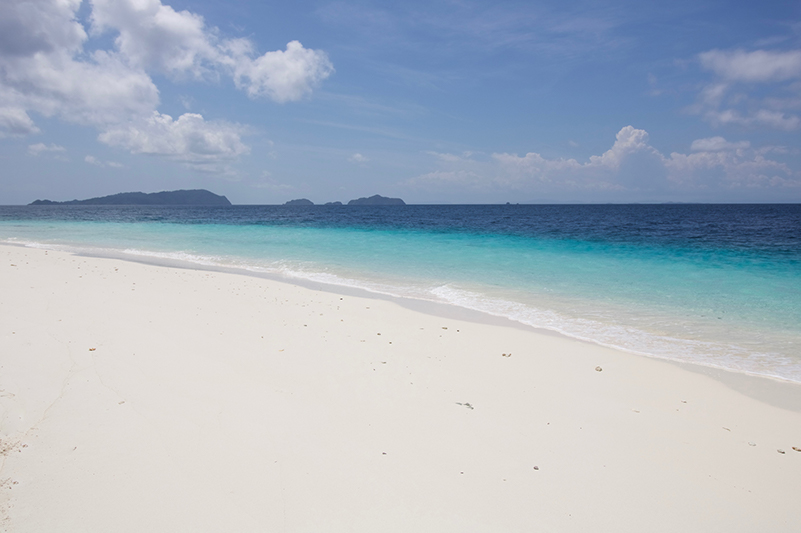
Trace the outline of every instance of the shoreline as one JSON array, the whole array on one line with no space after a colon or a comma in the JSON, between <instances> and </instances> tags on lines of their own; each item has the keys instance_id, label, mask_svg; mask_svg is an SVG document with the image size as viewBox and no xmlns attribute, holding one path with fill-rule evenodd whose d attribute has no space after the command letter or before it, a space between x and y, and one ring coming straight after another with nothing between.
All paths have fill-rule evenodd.
<instances>
[{"instance_id":1,"label":"shoreline","mask_svg":"<svg viewBox=\"0 0 801 533\"><path fill-rule=\"evenodd\" d=\"M427 313L388 299L335 293L259 277L196 269L184 269L15 246L0 246L0 321L9 331L0 331L0 483L0 528L18 532L56 530L109 531L532 531L710 531L793 530L801 527L795 495L801 468L801 414L742 394L717 379L663 360L636 355L528 328ZM774 391L780 383L753 377Z\"/></svg>"},{"instance_id":2,"label":"shoreline","mask_svg":"<svg viewBox=\"0 0 801 533\"><path fill-rule=\"evenodd\" d=\"M452 303L386 293L366 288L326 282L269 272L261 272L250 268L215 264L206 264L182 259L143 254L133 254L118 250L109 250L107 254L85 251L55 250L81 257L118 260L153 266L210 272L217 272L256 278L342 295L395 302L411 310L445 318L453 318L491 325L517 328L619 351L633 355L667 362L697 373L711 377L738 391L783 408L801 411L801 401L795 401L794 387L801 387L801 382L780 376L657 355L604 343L591 339L572 335L558 330L535 326L506 317ZM31 247L23 243L5 243L0 245L37 249L51 249L44 245ZM764 380L776 384L785 391L775 395L771 385L765 385ZM70 245L51 245L55 247Z\"/></svg>"},{"instance_id":3,"label":"shoreline","mask_svg":"<svg viewBox=\"0 0 801 533\"><path fill-rule=\"evenodd\" d=\"M562 332L526 324L507 317L500 316L450 303L388 294L357 287L353 287L264 272L259 272L245 268L229 267L218 265L204 265L187 261L120 253L118 257L80 253L76 256L117 259L155 266L226 273L258 278L341 295L394 302L410 310L444 318L462 320L483 324L515 328L623 352L638 357L644 357L670 363L692 372L698 373L719 381L732 389L774 406L801 412L801 383L782 377L669 358L608 345L589 339L574 337Z\"/></svg>"}]
</instances>

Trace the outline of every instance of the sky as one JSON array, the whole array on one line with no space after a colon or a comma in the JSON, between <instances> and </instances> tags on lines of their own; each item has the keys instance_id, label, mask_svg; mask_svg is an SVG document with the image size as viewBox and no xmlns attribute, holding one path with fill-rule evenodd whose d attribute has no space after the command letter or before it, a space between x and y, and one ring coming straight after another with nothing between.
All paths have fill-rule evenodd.
<instances>
[{"instance_id":1,"label":"sky","mask_svg":"<svg viewBox=\"0 0 801 533\"><path fill-rule=\"evenodd\" d=\"M322 203L380 194L418 203L801 202L801 1L497 1L471 0L383 2L376 1L68 0L1 0L0 5L0 205L25 204L37 199L71 200L125 192L206 188L239 204L279 204L299 197Z\"/></svg>"}]
</instances>

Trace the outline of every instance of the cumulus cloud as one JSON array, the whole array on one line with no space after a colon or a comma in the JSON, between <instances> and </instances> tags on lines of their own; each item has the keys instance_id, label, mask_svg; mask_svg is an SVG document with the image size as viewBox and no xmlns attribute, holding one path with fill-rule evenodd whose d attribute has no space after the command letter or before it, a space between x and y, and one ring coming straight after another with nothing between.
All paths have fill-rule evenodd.
<instances>
[{"instance_id":1,"label":"cumulus cloud","mask_svg":"<svg viewBox=\"0 0 801 533\"><path fill-rule=\"evenodd\" d=\"M741 50L724 51L716 49L699 54L699 59L703 67L714 72L723 79L731 81L754 82L766 82L783 81L801 77L801 50L781 51L773 51L759 50L748 52Z\"/></svg>"},{"instance_id":2,"label":"cumulus cloud","mask_svg":"<svg viewBox=\"0 0 801 533\"><path fill-rule=\"evenodd\" d=\"M154 112L148 119L110 128L101 134L99 139L108 145L123 147L132 153L162 156L180 161L197 170L214 172L224 168L224 163L229 162L241 155L249 153L250 148L240 140L244 129L240 126L223 122L208 122L199 114L188 113L181 115L176 121L169 115Z\"/></svg>"},{"instance_id":3,"label":"cumulus cloud","mask_svg":"<svg viewBox=\"0 0 801 533\"><path fill-rule=\"evenodd\" d=\"M304 48L299 41L291 41L286 45L286 50L269 52L257 58L250 58L250 46L229 46L228 50L233 52L231 59L233 63L234 80L237 87L245 90L251 98L266 96L279 103L298 100L311 93L312 89L333 72L333 67L324 52Z\"/></svg>"},{"instance_id":4,"label":"cumulus cloud","mask_svg":"<svg viewBox=\"0 0 801 533\"><path fill-rule=\"evenodd\" d=\"M202 74L203 64L216 62L218 54L212 40L214 36L206 29L203 17L187 11L176 12L171 6L161 4L161 0L92 0L92 33L97 34L108 32L116 33L115 43L117 51L134 67L145 70L152 70L169 75L183 74L188 72L198 77Z\"/></svg>"},{"instance_id":5,"label":"cumulus cloud","mask_svg":"<svg viewBox=\"0 0 801 533\"><path fill-rule=\"evenodd\" d=\"M298 41L289 41L285 50L269 51L259 57L250 39L221 39L215 29L206 27L203 17L187 11L176 12L171 6L161 4L161 0L92 0L92 30L99 34L109 31L118 33L115 42L116 48L130 64L142 69L153 70L174 77L189 75L198 78L227 74L232 76L236 86L245 91L251 98L266 97L280 103L298 100L309 94L315 86L333 72L333 67L325 52L306 48Z\"/></svg>"},{"instance_id":6,"label":"cumulus cloud","mask_svg":"<svg viewBox=\"0 0 801 533\"><path fill-rule=\"evenodd\" d=\"M665 175L661 154L654 148L648 144L648 133L627 125L617 133L615 142L610 149L600 155L592 155L587 163L580 163L574 159L548 159L535 152L531 152L520 158L517 154L500 153L493 154L492 158L499 162L508 175L518 182L533 179L544 183L558 181L563 185L573 189L629 190L638 190L658 188Z\"/></svg>"},{"instance_id":7,"label":"cumulus cloud","mask_svg":"<svg viewBox=\"0 0 801 533\"><path fill-rule=\"evenodd\" d=\"M630 125L623 128L617 133L615 142L611 148L601 156L591 156L589 166L607 167L614 169L618 169L626 158L636 154L645 153L651 155L658 156L658 152L648 144L648 133L643 130L637 129Z\"/></svg>"},{"instance_id":8,"label":"cumulus cloud","mask_svg":"<svg viewBox=\"0 0 801 533\"><path fill-rule=\"evenodd\" d=\"M59 116L71 122L93 125L98 125L125 120L140 113L152 110L158 104L158 90L146 73L130 68L117 53L100 50L86 54L83 47L88 38L83 26L75 19L80 0L32 0L28 2L13 1L0 3L0 32L3 36L0 40L0 107L6 120L0 120L0 126L7 132L35 133L36 128L28 114L32 111L45 116Z\"/></svg>"},{"instance_id":9,"label":"cumulus cloud","mask_svg":"<svg viewBox=\"0 0 801 533\"><path fill-rule=\"evenodd\" d=\"M0 138L7 137L19 137L39 133L40 130L35 125L33 121L27 114L25 110L18 107L0 107Z\"/></svg>"},{"instance_id":10,"label":"cumulus cloud","mask_svg":"<svg viewBox=\"0 0 801 533\"><path fill-rule=\"evenodd\" d=\"M355 153L347 159L349 160L349 161L357 163L363 163L369 161L369 159L365 156L359 153Z\"/></svg>"},{"instance_id":11,"label":"cumulus cloud","mask_svg":"<svg viewBox=\"0 0 801 533\"><path fill-rule=\"evenodd\" d=\"M702 88L696 105L691 107L690 111L701 115L712 124L718 126L735 125L739 126L769 128L790 131L801 127L801 118L793 112L801 107L801 57L801 50L787 50L783 51L763 50L748 51L742 50L719 50L715 49L699 54L698 60L702 68L714 74L716 79Z\"/></svg>"},{"instance_id":12,"label":"cumulus cloud","mask_svg":"<svg viewBox=\"0 0 801 533\"><path fill-rule=\"evenodd\" d=\"M48 152L62 153L66 152L66 148L62 146L54 144L49 145L49 146L43 143L36 143L28 146L28 154L34 156L38 156L43 153Z\"/></svg>"},{"instance_id":13,"label":"cumulus cloud","mask_svg":"<svg viewBox=\"0 0 801 533\"><path fill-rule=\"evenodd\" d=\"M552 195L561 197L571 193L577 198L601 198L606 192L614 192L616 200L666 197L676 190L681 192L773 187L801 187L801 177L785 164L765 157L768 152L761 149L753 149L748 141L729 142L723 136L693 140L689 154L675 152L666 156L649 144L648 132L627 125L619 131L611 148L602 154L589 157L585 162L562 158L548 158L536 152L529 152L522 156L509 153L494 153L488 162L460 159L439 159L440 169L407 180L407 185L428 190L449 190L456 185L478 191L517 191L534 197Z\"/></svg>"},{"instance_id":14,"label":"cumulus cloud","mask_svg":"<svg viewBox=\"0 0 801 533\"><path fill-rule=\"evenodd\" d=\"M186 11L178 11L158 0L89 0L89 27L84 27L77 16L82 0L11 0L0 3L0 136L23 136L39 132L30 113L96 127L101 131L101 141L131 148L135 153L149 153L138 139L154 139L152 117L158 115L159 93L151 75L157 73L173 78L212 79L230 75L237 87L253 98L265 97L280 103L302 99L334 70L325 52L304 48L299 41L291 41L285 49L258 55L249 39L223 39L216 28L208 27L202 16ZM169 156L195 161L203 150L210 149L203 160L209 162L215 152L224 158L245 152L237 129L198 119L199 115L188 114L173 122L182 128L189 123L198 135L194 141L175 142L174 146L187 148L186 154L180 155L168 150ZM113 37L113 47L96 49L105 36ZM138 136L130 133L142 127L150 133ZM121 142L121 131L129 131L129 141ZM219 150L208 148L221 143L227 147ZM218 135L225 141L215 141Z\"/></svg>"}]
</instances>

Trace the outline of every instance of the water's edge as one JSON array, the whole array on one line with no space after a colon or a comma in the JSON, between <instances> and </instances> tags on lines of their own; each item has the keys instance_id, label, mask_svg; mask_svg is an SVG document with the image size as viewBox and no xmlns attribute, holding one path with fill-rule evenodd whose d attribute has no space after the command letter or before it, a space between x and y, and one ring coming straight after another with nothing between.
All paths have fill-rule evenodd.
<instances>
[{"instance_id":1,"label":"water's edge","mask_svg":"<svg viewBox=\"0 0 801 533\"><path fill-rule=\"evenodd\" d=\"M574 342L594 345L640 357L644 357L679 367L687 371L703 375L715 380L736 391L767 404L787 410L801 412L801 382L775 376L695 362L691 362L638 352L615 346L610 346L588 339L574 337L557 331L537 327L508 318L448 303L386 294L361 288L281 275L276 273L254 271L249 269L209 264L202 264L173 258L134 255L111 250L76 252L40 245L35 248L61 252L83 257L117 260L159 267L214 272L253 277L347 297L355 297L392 302L412 311L443 318L535 332L541 335L553 336ZM11 246L29 248L27 244L3 242L0 246Z\"/></svg>"}]
</instances>

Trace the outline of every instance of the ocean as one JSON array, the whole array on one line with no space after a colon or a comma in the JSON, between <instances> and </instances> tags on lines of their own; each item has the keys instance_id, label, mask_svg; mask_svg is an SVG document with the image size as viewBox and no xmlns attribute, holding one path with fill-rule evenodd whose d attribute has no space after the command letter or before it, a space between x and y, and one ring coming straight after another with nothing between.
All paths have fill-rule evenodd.
<instances>
[{"instance_id":1,"label":"ocean","mask_svg":"<svg viewBox=\"0 0 801 533\"><path fill-rule=\"evenodd\" d=\"M418 205L385 207L353 206L108 207L104 206L0 206L0 242L149 261L179 260L209 267L234 268L291 280L306 280L455 305L638 354L801 382L801 204L721 205Z\"/></svg>"}]
</instances>

